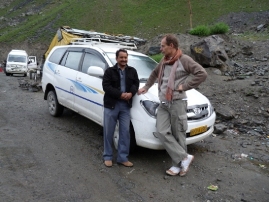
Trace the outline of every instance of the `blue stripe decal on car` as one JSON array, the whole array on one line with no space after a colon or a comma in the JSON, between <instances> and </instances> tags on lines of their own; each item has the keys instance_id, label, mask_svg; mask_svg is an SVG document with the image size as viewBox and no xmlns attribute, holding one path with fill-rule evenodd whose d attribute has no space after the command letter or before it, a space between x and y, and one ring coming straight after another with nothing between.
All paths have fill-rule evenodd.
<instances>
[{"instance_id":1,"label":"blue stripe decal on car","mask_svg":"<svg viewBox=\"0 0 269 202\"><path fill-rule=\"evenodd\" d=\"M49 62L47 63L49 68L53 73L55 70L55 66L57 66L52 63Z\"/></svg>"},{"instance_id":2,"label":"blue stripe decal on car","mask_svg":"<svg viewBox=\"0 0 269 202\"><path fill-rule=\"evenodd\" d=\"M90 92L96 94L98 94L98 92L93 89L89 88L90 87L83 85L85 84L80 84L82 83L66 78L73 83L77 89L82 91L85 92Z\"/></svg>"},{"instance_id":3,"label":"blue stripe decal on car","mask_svg":"<svg viewBox=\"0 0 269 202\"><path fill-rule=\"evenodd\" d=\"M95 104L99 106L103 107L103 105L94 101L88 99L79 95L73 93L69 91L63 89L56 86L56 88L60 90L73 95L80 98Z\"/></svg>"}]
</instances>

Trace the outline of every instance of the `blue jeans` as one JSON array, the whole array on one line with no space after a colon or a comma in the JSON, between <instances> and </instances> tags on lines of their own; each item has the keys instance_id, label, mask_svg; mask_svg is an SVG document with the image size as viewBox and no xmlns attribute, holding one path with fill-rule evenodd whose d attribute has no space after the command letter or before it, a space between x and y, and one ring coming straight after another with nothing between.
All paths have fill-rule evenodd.
<instances>
[{"instance_id":1,"label":"blue jeans","mask_svg":"<svg viewBox=\"0 0 269 202\"><path fill-rule=\"evenodd\" d=\"M106 108L104 108L104 124L103 128L104 146L104 151L103 156L104 160L112 160L113 156L113 143L114 133L117 122L118 120L119 122L119 138L118 145L117 162L124 162L128 161L129 150L130 144L130 135L129 131L130 119L130 109L126 101L118 101L116 104L114 109Z\"/></svg>"}]
</instances>

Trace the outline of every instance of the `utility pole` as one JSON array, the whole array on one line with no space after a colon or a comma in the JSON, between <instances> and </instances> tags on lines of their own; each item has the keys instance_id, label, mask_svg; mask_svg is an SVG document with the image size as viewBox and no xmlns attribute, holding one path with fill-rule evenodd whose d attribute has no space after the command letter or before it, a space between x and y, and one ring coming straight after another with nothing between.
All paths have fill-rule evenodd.
<instances>
[{"instance_id":1,"label":"utility pole","mask_svg":"<svg viewBox=\"0 0 269 202\"><path fill-rule=\"evenodd\" d=\"M192 13L191 2L192 1L188 0L189 7L190 21L190 27L192 30Z\"/></svg>"}]
</instances>

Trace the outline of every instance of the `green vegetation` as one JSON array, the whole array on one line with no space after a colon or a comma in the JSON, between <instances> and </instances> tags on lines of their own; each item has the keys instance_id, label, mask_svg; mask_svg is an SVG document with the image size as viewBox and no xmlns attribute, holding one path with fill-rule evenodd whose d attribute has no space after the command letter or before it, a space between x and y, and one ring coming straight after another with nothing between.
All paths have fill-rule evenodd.
<instances>
[{"instance_id":1,"label":"green vegetation","mask_svg":"<svg viewBox=\"0 0 269 202\"><path fill-rule=\"evenodd\" d=\"M246 40L250 41L248 40L254 41L265 40L269 40L269 34L267 33L261 33L263 32L259 33L259 32L257 33L247 32L243 34L239 34L233 37L238 38L240 38L242 40Z\"/></svg>"},{"instance_id":2,"label":"green vegetation","mask_svg":"<svg viewBox=\"0 0 269 202\"><path fill-rule=\"evenodd\" d=\"M229 26L226 24L221 22L219 23L218 23L210 27L210 34L224 34L228 32L229 30Z\"/></svg>"},{"instance_id":3,"label":"green vegetation","mask_svg":"<svg viewBox=\"0 0 269 202\"><path fill-rule=\"evenodd\" d=\"M198 26L191 30L190 31L189 33L193 35L204 36L206 36L216 34L224 34L228 32L229 30L229 26L227 24L220 22L222 23L218 23L212 26L208 26L202 25Z\"/></svg>"},{"instance_id":4,"label":"green vegetation","mask_svg":"<svg viewBox=\"0 0 269 202\"><path fill-rule=\"evenodd\" d=\"M204 25L199 25L201 26L198 26L191 30L190 31L189 33L193 35L203 36L207 36L210 35L210 28L208 26Z\"/></svg>"},{"instance_id":5,"label":"green vegetation","mask_svg":"<svg viewBox=\"0 0 269 202\"><path fill-rule=\"evenodd\" d=\"M55 34L58 27L67 25L74 28L86 30L91 30L113 34L121 34L140 37L147 39L151 38L159 34L168 33L184 33L190 29L190 21L188 1L184 0L180 0L176 1L172 0L131 0L115 0L111 1L103 0L94 1L84 0L78 0L52 1L49 4L47 0L36 0L26 4L20 0L13 0L6 8L0 7L0 42L10 43L24 41L31 41L31 43L40 42L45 42L49 43ZM191 0L192 10L192 25L195 27L202 25L208 25L218 23L218 18L231 12L249 12L265 10L269 10L268 0ZM35 12L29 14L27 13L31 11Z\"/></svg>"},{"instance_id":6,"label":"green vegetation","mask_svg":"<svg viewBox=\"0 0 269 202\"><path fill-rule=\"evenodd\" d=\"M155 60L155 61L159 63L163 56L163 54L156 54L158 55L154 55L150 56L151 58Z\"/></svg>"}]
</instances>

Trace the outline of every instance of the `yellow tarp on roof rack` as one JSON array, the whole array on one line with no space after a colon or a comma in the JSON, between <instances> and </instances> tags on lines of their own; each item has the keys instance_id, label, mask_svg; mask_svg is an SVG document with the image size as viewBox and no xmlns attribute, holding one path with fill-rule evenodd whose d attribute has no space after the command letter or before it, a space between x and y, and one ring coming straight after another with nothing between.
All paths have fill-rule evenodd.
<instances>
[{"instance_id":1,"label":"yellow tarp on roof rack","mask_svg":"<svg viewBox=\"0 0 269 202\"><path fill-rule=\"evenodd\" d=\"M48 55L52 48L55 46L67 45L70 44L71 40L74 38L79 38L82 36L72 34L67 32L62 27L60 28L59 28L56 34L51 42L51 43L45 54L45 58L47 58Z\"/></svg>"},{"instance_id":2,"label":"yellow tarp on roof rack","mask_svg":"<svg viewBox=\"0 0 269 202\"><path fill-rule=\"evenodd\" d=\"M71 41L75 41L72 39L80 38L91 39L96 40L97 39L100 41L105 42L109 42L118 43L122 45L129 45L134 42L134 47L139 44L144 44L147 40L136 37L130 36L126 36L121 34L117 35L112 35L104 33L92 31L88 31L71 28L68 26L63 26L58 29L56 34L53 39L49 47L44 55L45 59L46 59L49 54L51 50L54 46L67 45L71 44Z\"/></svg>"}]
</instances>

